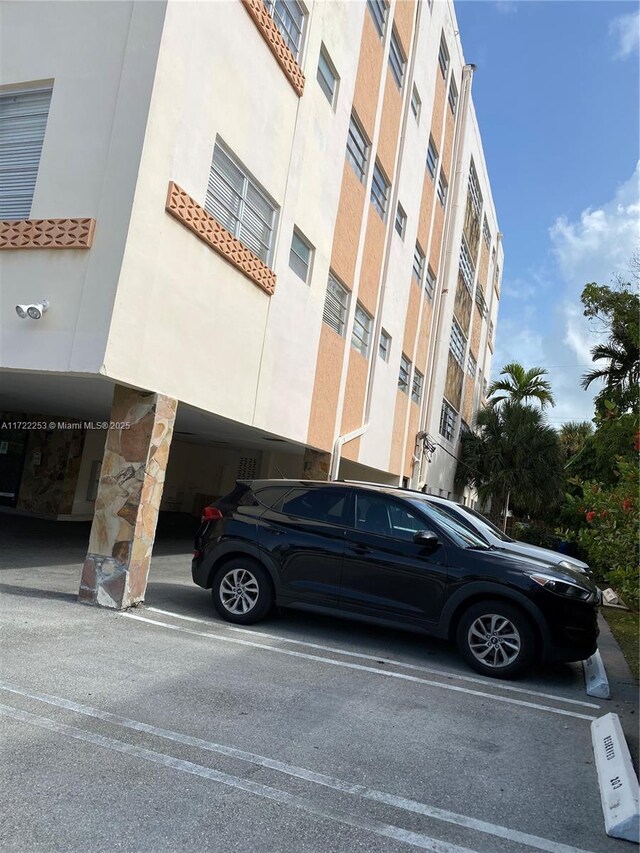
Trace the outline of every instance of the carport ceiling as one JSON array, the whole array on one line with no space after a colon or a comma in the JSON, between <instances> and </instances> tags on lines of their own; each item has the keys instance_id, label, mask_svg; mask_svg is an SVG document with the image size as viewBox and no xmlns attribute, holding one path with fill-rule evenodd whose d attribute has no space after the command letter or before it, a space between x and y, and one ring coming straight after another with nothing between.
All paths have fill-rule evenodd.
<instances>
[{"instance_id":1,"label":"carport ceiling","mask_svg":"<svg viewBox=\"0 0 640 853\"><path fill-rule=\"evenodd\" d=\"M34 373L3 370L0 374L0 411L27 415L34 414L81 420L109 420L114 384L109 378L92 375L74 374ZM175 427L175 437L188 443L227 445L249 449L270 450L285 453L302 453L305 445L296 443L249 425L238 423L215 414L201 410L180 402Z\"/></svg>"}]
</instances>

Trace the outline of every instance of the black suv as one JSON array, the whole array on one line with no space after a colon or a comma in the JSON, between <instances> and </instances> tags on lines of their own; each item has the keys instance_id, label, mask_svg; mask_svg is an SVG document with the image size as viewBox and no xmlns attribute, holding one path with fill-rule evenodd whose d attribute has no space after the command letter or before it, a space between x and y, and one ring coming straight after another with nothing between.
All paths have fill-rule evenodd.
<instances>
[{"instance_id":1,"label":"black suv","mask_svg":"<svg viewBox=\"0 0 640 853\"><path fill-rule=\"evenodd\" d=\"M223 619L246 626L265 617L275 604L347 616L410 629L456 641L461 654L474 669L488 676L511 677L525 670L535 659L573 661L589 658L597 649L597 589L587 575L495 549L417 492L382 486L337 482L256 480L239 482L231 493L204 510L202 522L196 536L192 570L193 582L212 591L213 603Z\"/></svg>"}]
</instances>

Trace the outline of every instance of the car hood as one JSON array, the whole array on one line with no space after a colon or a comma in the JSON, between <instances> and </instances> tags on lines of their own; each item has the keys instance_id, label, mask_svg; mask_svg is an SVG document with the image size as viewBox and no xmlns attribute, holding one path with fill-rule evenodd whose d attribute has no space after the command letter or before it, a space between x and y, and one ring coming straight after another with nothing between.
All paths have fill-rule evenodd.
<instances>
[{"instance_id":1,"label":"car hood","mask_svg":"<svg viewBox=\"0 0 640 853\"><path fill-rule=\"evenodd\" d=\"M498 547L504 550L512 552L516 554L535 559L552 565L556 565L562 561L566 561L577 571L581 573L590 572L588 564L553 550L523 542L517 540L512 542L501 542Z\"/></svg>"},{"instance_id":2,"label":"car hood","mask_svg":"<svg viewBox=\"0 0 640 853\"><path fill-rule=\"evenodd\" d=\"M590 578L581 571L576 569L569 569L548 560L493 547L486 550L473 550L476 558L508 571L530 574L536 571L550 575L559 580L571 583L575 583L597 594L597 588ZM543 553L547 549L537 549Z\"/></svg>"}]
</instances>

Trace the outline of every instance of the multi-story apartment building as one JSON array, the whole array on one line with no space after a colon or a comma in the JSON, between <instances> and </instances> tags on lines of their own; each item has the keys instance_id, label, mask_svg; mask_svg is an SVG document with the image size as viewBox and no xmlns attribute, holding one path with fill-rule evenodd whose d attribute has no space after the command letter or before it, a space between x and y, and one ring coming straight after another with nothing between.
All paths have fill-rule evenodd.
<instances>
[{"instance_id":1,"label":"multi-story apartment building","mask_svg":"<svg viewBox=\"0 0 640 853\"><path fill-rule=\"evenodd\" d=\"M0 313L0 500L8 510L55 518L94 518L80 598L121 607L143 596L158 510L198 513L205 502L229 490L237 477L353 478L403 484L451 495L461 430L471 424L489 372L499 300L502 247L471 92L474 67L465 63L452 2L247 0L211 2L8 2L1 8L0 167L1 308Z\"/></svg>"}]
</instances>

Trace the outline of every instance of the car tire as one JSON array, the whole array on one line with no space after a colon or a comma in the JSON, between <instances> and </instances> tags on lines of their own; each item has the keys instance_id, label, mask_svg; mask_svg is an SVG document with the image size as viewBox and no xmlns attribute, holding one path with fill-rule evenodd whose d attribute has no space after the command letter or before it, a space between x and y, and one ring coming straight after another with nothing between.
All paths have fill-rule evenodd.
<instances>
[{"instance_id":1,"label":"car tire","mask_svg":"<svg viewBox=\"0 0 640 853\"><path fill-rule=\"evenodd\" d=\"M263 619L270 611L274 602L274 594L272 581L266 570L256 561L250 558L238 557L230 560L215 574L212 587L212 597L214 606L218 613L227 621L238 624L246 625L255 623Z\"/></svg>"},{"instance_id":2,"label":"car tire","mask_svg":"<svg viewBox=\"0 0 640 853\"><path fill-rule=\"evenodd\" d=\"M499 600L486 600L472 605L464 612L457 626L456 637L458 648L462 656L473 669L486 676L497 678L512 678L522 673L531 666L535 656L535 634L527 616L518 607Z\"/></svg>"}]
</instances>

